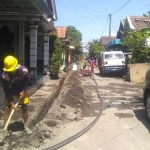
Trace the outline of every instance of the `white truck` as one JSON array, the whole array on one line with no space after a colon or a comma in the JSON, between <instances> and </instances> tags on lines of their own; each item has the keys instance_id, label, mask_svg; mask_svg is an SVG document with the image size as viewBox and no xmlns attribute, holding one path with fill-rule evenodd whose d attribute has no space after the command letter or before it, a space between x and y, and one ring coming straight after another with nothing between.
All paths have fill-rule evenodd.
<instances>
[{"instance_id":1,"label":"white truck","mask_svg":"<svg viewBox=\"0 0 150 150\"><path fill-rule=\"evenodd\" d=\"M121 51L105 51L107 52L102 52L98 54L98 58L97 59L98 65L100 72L100 74L105 75L109 73L114 73L112 72L118 73L122 76L123 76L125 69L125 57L123 52Z\"/></svg>"}]
</instances>

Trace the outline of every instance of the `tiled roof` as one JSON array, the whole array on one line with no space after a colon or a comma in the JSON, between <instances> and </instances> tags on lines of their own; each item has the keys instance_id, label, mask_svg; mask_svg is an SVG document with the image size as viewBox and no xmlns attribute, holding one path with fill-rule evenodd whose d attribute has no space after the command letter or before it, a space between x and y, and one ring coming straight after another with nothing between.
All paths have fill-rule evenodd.
<instances>
[{"instance_id":1,"label":"tiled roof","mask_svg":"<svg viewBox=\"0 0 150 150\"><path fill-rule=\"evenodd\" d=\"M116 36L111 36L109 39L109 36L103 36L100 38L100 42L102 46L106 46L108 42L108 41L112 40L116 38Z\"/></svg>"},{"instance_id":2,"label":"tiled roof","mask_svg":"<svg viewBox=\"0 0 150 150\"><path fill-rule=\"evenodd\" d=\"M66 27L62 26L55 26L55 27L57 31L57 36L60 38L65 38L66 36Z\"/></svg>"},{"instance_id":3,"label":"tiled roof","mask_svg":"<svg viewBox=\"0 0 150 150\"><path fill-rule=\"evenodd\" d=\"M133 26L134 26L135 30L139 30L145 28L149 25L150 25L150 18L142 16L129 16L129 17L131 21Z\"/></svg>"}]
</instances>

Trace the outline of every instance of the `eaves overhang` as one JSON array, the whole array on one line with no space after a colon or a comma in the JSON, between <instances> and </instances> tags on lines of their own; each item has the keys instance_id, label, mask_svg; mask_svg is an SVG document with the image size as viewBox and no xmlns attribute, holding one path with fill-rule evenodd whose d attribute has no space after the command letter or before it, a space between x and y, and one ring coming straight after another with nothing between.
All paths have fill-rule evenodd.
<instances>
[{"instance_id":1,"label":"eaves overhang","mask_svg":"<svg viewBox=\"0 0 150 150\"><path fill-rule=\"evenodd\" d=\"M0 18L2 21L3 17L4 19L11 18L16 18L21 15L22 16L24 16L24 18L33 18L38 17L46 19L54 17L52 11L45 2L44 0L0 0Z\"/></svg>"}]
</instances>

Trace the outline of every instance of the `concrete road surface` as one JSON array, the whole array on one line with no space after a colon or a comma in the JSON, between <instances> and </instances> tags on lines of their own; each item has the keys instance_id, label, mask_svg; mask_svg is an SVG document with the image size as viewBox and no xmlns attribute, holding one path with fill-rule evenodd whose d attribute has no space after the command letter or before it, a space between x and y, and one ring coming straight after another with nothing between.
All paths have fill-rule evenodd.
<instances>
[{"instance_id":1,"label":"concrete road surface","mask_svg":"<svg viewBox=\"0 0 150 150\"><path fill-rule=\"evenodd\" d=\"M137 85L133 84L123 81L123 79L114 77L100 77L97 68L94 76L98 84L99 93L101 94L104 104L103 108L104 108L101 118L98 121L91 129L82 136L70 143L63 147L59 148L59 150L150 150L150 124L147 122L143 104L142 101L142 85ZM92 91L92 100L90 108L91 115L85 117L86 120L93 120L98 113L98 110L100 103L95 91L95 85L93 81L89 77L85 77L84 85L90 90Z\"/></svg>"}]
</instances>

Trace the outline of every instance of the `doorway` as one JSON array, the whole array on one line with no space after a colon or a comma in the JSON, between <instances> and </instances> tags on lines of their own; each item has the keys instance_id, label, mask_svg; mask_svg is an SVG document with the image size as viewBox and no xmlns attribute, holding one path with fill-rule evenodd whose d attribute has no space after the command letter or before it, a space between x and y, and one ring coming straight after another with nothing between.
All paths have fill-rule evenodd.
<instances>
[{"instance_id":1,"label":"doorway","mask_svg":"<svg viewBox=\"0 0 150 150\"><path fill-rule=\"evenodd\" d=\"M8 55L14 55L14 34L10 32L10 31L7 25L4 25L0 30L0 70L2 73L3 65L4 65L3 62L4 58Z\"/></svg>"}]
</instances>

